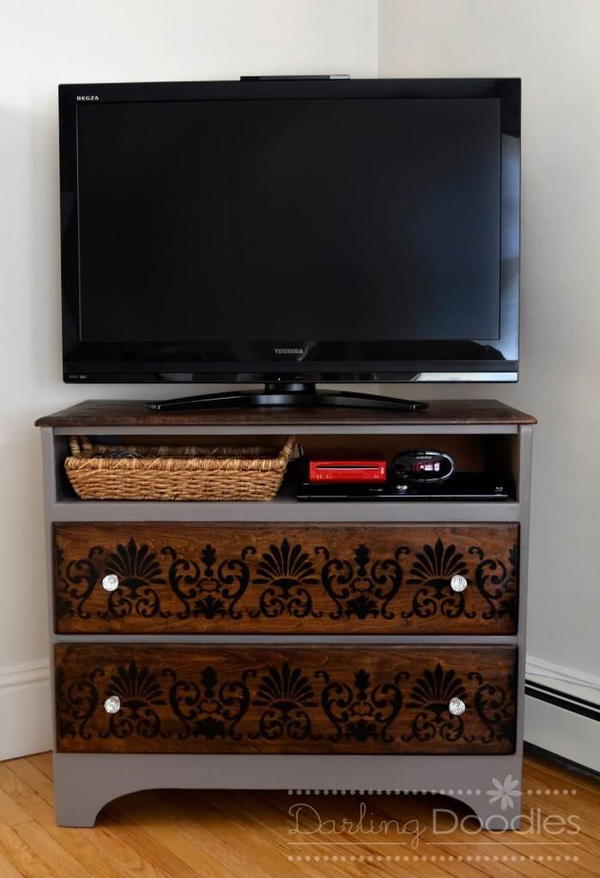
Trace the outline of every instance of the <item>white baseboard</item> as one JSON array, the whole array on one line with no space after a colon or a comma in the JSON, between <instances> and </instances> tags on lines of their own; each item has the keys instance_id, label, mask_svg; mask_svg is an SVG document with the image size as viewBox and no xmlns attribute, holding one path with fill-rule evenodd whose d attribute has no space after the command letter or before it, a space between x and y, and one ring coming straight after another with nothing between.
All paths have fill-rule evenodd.
<instances>
[{"instance_id":1,"label":"white baseboard","mask_svg":"<svg viewBox=\"0 0 600 878\"><path fill-rule=\"evenodd\" d=\"M49 665L47 660L0 667L0 761L49 750L52 746Z\"/></svg>"},{"instance_id":2,"label":"white baseboard","mask_svg":"<svg viewBox=\"0 0 600 878\"><path fill-rule=\"evenodd\" d=\"M0 761L52 749L49 667L47 660L0 667ZM600 722L527 695L525 711L525 740L554 753L600 771ZM600 677L585 673L531 656L527 656L527 680L548 686L574 698L579 697L600 705Z\"/></svg>"},{"instance_id":3,"label":"white baseboard","mask_svg":"<svg viewBox=\"0 0 600 878\"><path fill-rule=\"evenodd\" d=\"M600 677L528 655L526 665L526 680L533 685L528 688L533 693L536 683L560 693L561 704L549 703L540 699L539 694L545 691L540 689L537 696L526 693L525 704L525 741L591 769L600 773ZM577 707L586 709L596 717L582 715L576 712ZM550 697L555 697L554 693L549 693Z\"/></svg>"},{"instance_id":4,"label":"white baseboard","mask_svg":"<svg viewBox=\"0 0 600 878\"><path fill-rule=\"evenodd\" d=\"M588 699L600 704L600 676L584 672L552 662L528 655L526 662L526 677L544 683L544 679L547 685L557 688L566 693Z\"/></svg>"}]
</instances>

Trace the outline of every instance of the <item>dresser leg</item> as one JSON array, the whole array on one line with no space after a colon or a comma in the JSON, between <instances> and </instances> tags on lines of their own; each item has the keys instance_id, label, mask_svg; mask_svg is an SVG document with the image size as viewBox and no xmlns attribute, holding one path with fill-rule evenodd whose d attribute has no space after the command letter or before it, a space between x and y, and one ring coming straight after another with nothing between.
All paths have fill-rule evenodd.
<instances>
[{"instance_id":1,"label":"dresser leg","mask_svg":"<svg viewBox=\"0 0 600 878\"><path fill-rule=\"evenodd\" d=\"M94 827L99 811L108 802L96 796L93 791L87 791L78 787L75 783L70 786L62 782L55 782L55 809L56 821L59 826L72 827Z\"/></svg>"},{"instance_id":2,"label":"dresser leg","mask_svg":"<svg viewBox=\"0 0 600 878\"><path fill-rule=\"evenodd\" d=\"M499 803L491 804L487 801L480 801L473 803L468 803L473 809L480 822L483 829L491 831L497 831L516 830L520 828L521 819L520 816L520 798L512 808L508 808L503 811Z\"/></svg>"},{"instance_id":3,"label":"dresser leg","mask_svg":"<svg viewBox=\"0 0 600 878\"><path fill-rule=\"evenodd\" d=\"M490 831L504 831L520 829L521 800L517 797L508 800L503 811L500 800L491 803L488 792L482 790L479 795L455 794L453 798L467 805L475 813L461 818L454 810L451 803L434 808L432 816L434 826L443 824L446 832L453 828L459 830L463 826L466 833L473 832L478 821L482 830Z\"/></svg>"},{"instance_id":4,"label":"dresser leg","mask_svg":"<svg viewBox=\"0 0 600 878\"><path fill-rule=\"evenodd\" d=\"M108 772L103 778L101 766L97 762L78 759L66 759L60 754L54 754L54 784L56 821L58 825L70 827L93 827L101 809L113 799L124 793L129 792L129 788L119 789L121 785L110 780L114 772Z\"/></svg>"}]
</instances>

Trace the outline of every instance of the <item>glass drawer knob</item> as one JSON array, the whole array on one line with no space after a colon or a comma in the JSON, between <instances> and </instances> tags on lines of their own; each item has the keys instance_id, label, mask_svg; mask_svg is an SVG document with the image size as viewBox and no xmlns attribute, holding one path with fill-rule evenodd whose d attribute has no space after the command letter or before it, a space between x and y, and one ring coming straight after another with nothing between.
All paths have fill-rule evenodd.
<instances>
[{"instance_id":1,"label":"glass drawer knob","mask_svg":"<svg viewBox=\"0 0 600 878\"><path fill-rule=\"evenodd\" d=\"M450 584L452 590L456 592L461 592L465 590L468 584L467 580L464 576L456 574L451 577Z\"/></svg>"},{"instance_id":2,"label":"glass drawer knob","mask_svg":"<svg viewBox=\"0 0 600 878\"><path fill-rule=\"evenodd\" d=\"M105 711L109 714L116 714L121 709L121 704L120 700L118 696L109 696L104 702L104 707Z\"/></svg>"},{"instance_id":3,"label":"glass drawer knob","mask_svg":"<svg viewBox=\"0 0 600 878\"><path fill-rule=\"evenodd\" d=\"M106 591L111 592L115 590L119 587L119 579L117 575L113 574L108 574L103 577L102 582L102 586Z\"/></svg>"},{"instance_id":4,"label":"glass drawer knob","mask_svg":"<svg viewBox=\"0 0 600 878\"><path fill-rule=\"evenodd\" d=\"M453 715L458 716L463 714L466 710L466 706L464 702L459 698L452 698L449 703L449 712Z\"/></svg>"}]
</instances>

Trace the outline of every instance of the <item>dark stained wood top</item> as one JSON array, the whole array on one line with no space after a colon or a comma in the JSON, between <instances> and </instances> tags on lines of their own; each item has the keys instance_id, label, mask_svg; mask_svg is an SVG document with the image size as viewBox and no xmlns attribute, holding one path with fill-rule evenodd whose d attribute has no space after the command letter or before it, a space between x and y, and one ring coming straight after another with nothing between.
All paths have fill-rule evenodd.
<instances>
[{"instance_id":1,"label":"dark stained wood top","mask_svg":"<svg viewBox=\"0 0 600 878\"><path fill-rule=\"evenodd\" d=\"M431 400L427 410L411 412L357 408L336 408L268 407L237 409L218 409L193 412L161 413L148 411L143 400L88 400L36 420L36 426L85 428L114 426L137 427L189 426L274 425L314 424L319 426L352 424L409 426L414 425L445 425L456 424L497 425L535 424L536 418L495 400Z\"/></svg>"}]
</instances>

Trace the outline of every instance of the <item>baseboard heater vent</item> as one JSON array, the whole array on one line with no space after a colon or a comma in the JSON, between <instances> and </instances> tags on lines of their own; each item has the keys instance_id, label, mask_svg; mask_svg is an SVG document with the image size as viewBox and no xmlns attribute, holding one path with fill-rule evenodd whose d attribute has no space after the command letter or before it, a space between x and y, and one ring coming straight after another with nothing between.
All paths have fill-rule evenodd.
<instances>
[{"instance_id":1,"label":"baseboard heater vent","mask_svg":"<svg viewBox=\"0 0 600 878\"><path fill-rule=\"evenodd\" d=\"M593 772L600 772L600 750L598 746L600 714L600 704L590 700L526 678L525 689L525 742Z\"/></svg>"},{"instance_id":2,"label":"baseboard heater vent","mask_svg":"<svg viewBox=\"0 0 600 878\"><path fill-rule=\"evenodd\" d=\"M585 699L562 692L554 688L530 681L526 679L525 688L526 695L575 713L593 720L600 722L600 705Z\"/></svg>"}]
</instances>

